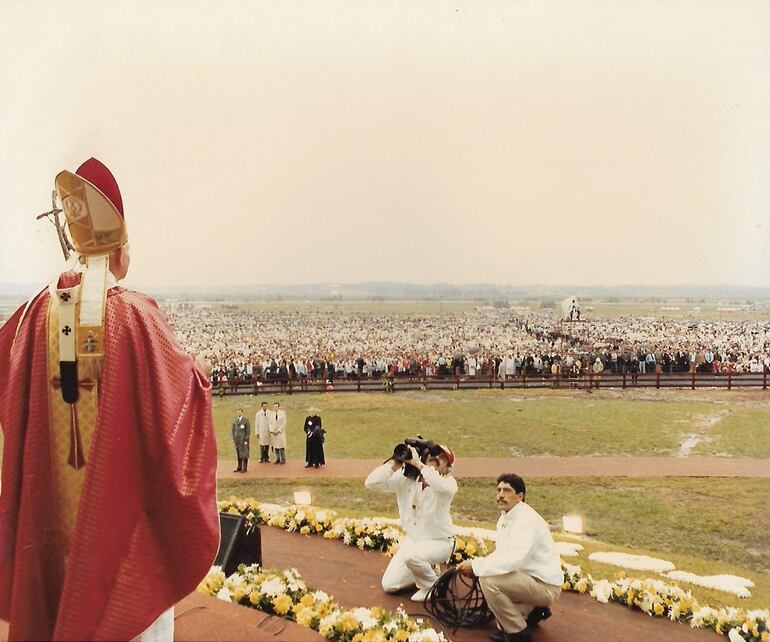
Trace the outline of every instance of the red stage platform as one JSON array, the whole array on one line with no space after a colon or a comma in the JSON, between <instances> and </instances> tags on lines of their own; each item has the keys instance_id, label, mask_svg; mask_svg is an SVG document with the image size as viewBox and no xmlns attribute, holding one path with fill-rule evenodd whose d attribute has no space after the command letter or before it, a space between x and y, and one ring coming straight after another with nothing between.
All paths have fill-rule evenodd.
<instances>
[{"instance_id":1,"label":"red stage platform","mask_svg":"<svg viewBox=\"0 0 770 642\"><path fill-rule=\"evenodd\" d=\"M385 594L380 587L380 577L389 559L381 553L365 552L319 536L304 536L270 527L262 527L263 562L266 568L286 569L296 567L308 585L325 591L344 607L381 606L393 611L401 603L411 615L428 617L423 607L409 600L412 589L396 595ZM602 605L588 596L564 593L552 608L553 616L539 626L533 636L533 642L716 642L725 638L709 630L692 629L686 625L648 616L617 604ZM310 642L324 639L319 635L292 622L245 607L230 604L194 592L177 605L175 611L175 640L179 642L216 641L241 641L262 642L273 641ZM491 625L483 629L444 631L452 642L487 642L493 629ZM7 640L7 624L0 620L0 639Z\"/></svg>"}]
</instances>

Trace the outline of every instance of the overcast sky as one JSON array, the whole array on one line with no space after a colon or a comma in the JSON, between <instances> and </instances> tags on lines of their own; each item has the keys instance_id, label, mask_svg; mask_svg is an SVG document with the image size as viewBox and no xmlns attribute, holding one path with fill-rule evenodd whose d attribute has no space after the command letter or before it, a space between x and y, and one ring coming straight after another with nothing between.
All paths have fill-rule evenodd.
<instances>
[{"instance_id":1,"label":"overcast sky","mask_svg":"<svg viewBox=\"0 0 770 642\"><path fill-rule=\"evenodd\" d=\"M49 208L54 176L94 155L111 167L123 191L133 259L128 285L218 284L386 281L529 284L735 284L767 286L770 281L770 4L765 0L638 0L441 2L141 1L2 0L0 8L0 282L42 282L52 277L62 261L52 226L34 217Z\"/></svg>"}]
</instances>

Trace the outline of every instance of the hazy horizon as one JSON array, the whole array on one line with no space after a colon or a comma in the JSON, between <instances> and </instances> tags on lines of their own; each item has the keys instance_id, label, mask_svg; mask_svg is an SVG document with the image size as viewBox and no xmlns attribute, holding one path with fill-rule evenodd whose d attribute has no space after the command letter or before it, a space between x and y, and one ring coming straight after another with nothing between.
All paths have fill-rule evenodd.
<instances>
[{"instance_id":1,"label":"hazy horizon","mask_svg":"<svg viewBox=\"0 0 770 642\"><path fill-rule=\"evenodd\" d=\"M63 262L52 226L34 217L49 208L54 175L95 155L113 170L123 194L133 259L128 288L390 282L565 286L722 285L766 287L770 282L770 6L766 1L639 0L635 2L545 0L382 3L337 0L319 5L304 2L177 0L163 2L7 0L0 5L0 282L42 283L52 278Z\"/></svg>"}]
</instances>

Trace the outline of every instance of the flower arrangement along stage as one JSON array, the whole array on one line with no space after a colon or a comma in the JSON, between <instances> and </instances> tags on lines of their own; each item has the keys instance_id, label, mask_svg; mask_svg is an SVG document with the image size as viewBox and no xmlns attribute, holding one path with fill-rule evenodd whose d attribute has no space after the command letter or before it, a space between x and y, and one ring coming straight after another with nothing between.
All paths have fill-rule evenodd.
<instances>
[{"instance_id":1,"label":"flower arrangement along stage","mask_svg":"<svg viewBox=\"0 0 770 642\"><path fill-rule=\"evenodd\" d=\"M323 636L336 642L448 642L444 634L433 630L419 618L411 618L400 607L394 614L378 607L346 609L339 606L326 592L308 589L296 568L281 572L264 570L257 565L241 566L229 577L225 577L220 567L213 567L196 589L201 593L294 620L300 625L314 630Z\"/></svg>"},{"instance_id":2,"label":"flower arrangement along stage","mask_svg":"<svg viewBox=\"0 0 770 642\"><path fill-rule=\"evenodd\" d=\"M688 623L693 628L709 628L721 635L728 634L732 642L770 642L770 612L766 610L747 610L733 607L716 609L701 604L692 596L691 592L659 580L622 578L615 581L593 579L591 575L583 572L580 566L561 563L566 577L562 589L588 594L601 603L616 602L639 610L651 616L665 617L673 621Z\"/></svg>"},{"instance_id":3,"label":"flower arrangement along stage","mask_svg":"<svg viewBox=\"0 0 770 642\"><path fill-rule=\"evenodd\" d=\"M641 610L651 616L663 617L698 628L710 628L720 634L729 634L732 642L770 642L770 613L767 609L750 611L732 607L715 609L698 603L690 592L659 580L643 579L596 580L579 566L563 563L564 579L563 589L587 594L602 603L615 602ZM240 499L232 497L219 502L220 511L241 515L249 522L268 525L303 534L320 534L329 539L340 539L346 544L364 550L376 550L392 555L397 549L403 533L395 520L381 517L359 519L338 517L334 511L303 506L282 506L258 502L254 498ZM457 563L465 559L488 554L491 549L488 542L471 534L455 537L455 546L450 563Z\"/></svg>"}]
</instances>

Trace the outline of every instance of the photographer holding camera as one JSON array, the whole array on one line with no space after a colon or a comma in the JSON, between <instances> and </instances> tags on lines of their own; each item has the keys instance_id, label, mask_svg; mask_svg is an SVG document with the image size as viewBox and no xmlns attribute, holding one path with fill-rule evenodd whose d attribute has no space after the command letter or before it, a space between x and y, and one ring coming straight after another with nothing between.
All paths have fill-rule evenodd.
<instances>
[{"instance_id":1,"label":"photographer holding camera","mask_svg":"<svg viewBox=\"0 0 770 642\"><path fill-rule=\"evenodd\" d=\"M433 566L447 561L452 552L454 528L450 514L450 507L458 488L451 471L455 458L450 448L417 438L405 440L403 444L397 445L391 458L371 472L365 482L365 488L385 492L395 492L401 524L406 536L383 574L382 587L388 593L396 592L409 586L415 584L418 590L411 597L412 601L423 602L438 577Z\"/></svg>"}]
</instances>

